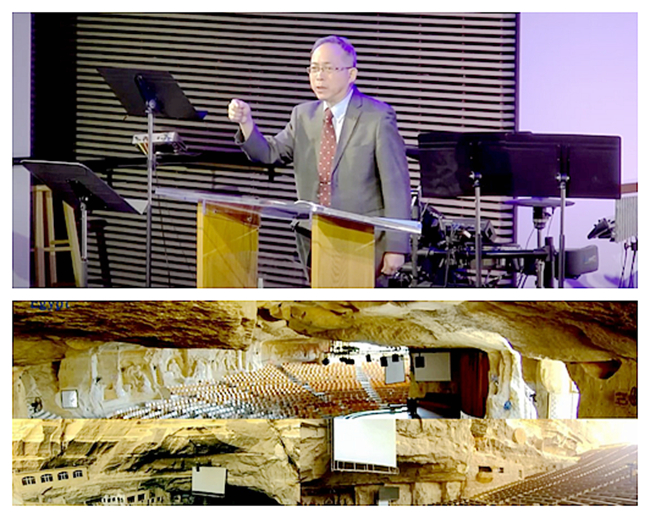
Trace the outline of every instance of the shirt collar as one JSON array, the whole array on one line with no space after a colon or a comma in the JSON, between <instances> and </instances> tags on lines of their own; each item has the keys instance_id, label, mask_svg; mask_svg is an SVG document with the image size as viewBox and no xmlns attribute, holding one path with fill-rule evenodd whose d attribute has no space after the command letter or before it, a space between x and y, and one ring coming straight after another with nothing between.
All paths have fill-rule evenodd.
<instances>
[{"instance_id":1,"label":"shirt collar","mask_svg":"<svg viewBox=\"0 0 650 518\"><path fill-rule=\"evenodd\" d=\"M346 97L334 106L329 106L325 101L323 104L323 111L328 107L331 109L334 119L338 120L345 116L351 97L353 93L353 88L351 88Z\"/></svg>"}]
</instances>

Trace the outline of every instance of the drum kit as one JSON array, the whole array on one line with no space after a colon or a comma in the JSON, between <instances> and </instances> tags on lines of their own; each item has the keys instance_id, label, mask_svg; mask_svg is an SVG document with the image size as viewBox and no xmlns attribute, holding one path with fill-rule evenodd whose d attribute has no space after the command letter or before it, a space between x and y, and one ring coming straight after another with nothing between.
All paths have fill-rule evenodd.
<instances>
[{"instance_id":1,"label":"drum kit","mask_svg":"<svg viewBox=\"0 0 650 518\"><path fill-rule=\"evenodd\" d=\"M475 241L476 227L474 219L446 217L430 204L423 204L420 211L422 227L422 233L413 250L414 266L407 282L403 279L401 284L422 287L475 287L476 265ZM482 285L486 287L514 287L517 283L516 275L536 275L536 287L553 287L553 280L556 275L557 252L550 237L545 237L544 232L554 210L560 207L560 200L549 198L523 198L504 201L508 206L532 208L533 225L537 235L536 248L524 249L516 243L499 243L490 220L483 220L481 224L481 238L482 254L485 270ZM567 207L575 203L569 201Z\"/></svg>"}]
</instances>

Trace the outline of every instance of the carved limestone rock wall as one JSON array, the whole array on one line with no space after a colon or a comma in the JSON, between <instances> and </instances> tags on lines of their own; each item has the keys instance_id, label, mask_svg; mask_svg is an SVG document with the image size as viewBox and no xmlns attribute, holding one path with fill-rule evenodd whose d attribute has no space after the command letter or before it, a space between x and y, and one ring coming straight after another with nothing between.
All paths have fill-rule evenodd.
<instances>
[{"instance_id":1,"label":"carved limestone rock wall","mask_svg":"<svg viewBox=\"0 0 650 518\"><path fill-rule=\"evenodd\" d=\"M633 302L594 302L520 301L516 302L434 301L401 302L363 301L199 301L144 301L140 302L73 302L59 309L27 302L14 302L14 367L57 362L73 353L113 341L126 342L152 348L247 350L258 345L258 361L319 360L329 340L366 341L382 345L428 348L473 347L485 350L490 355L490 374L498 376L499 386L490 387L489 417L528 417L518 401L527 401L524 380L532 386L538 379L528 370L521 372L517 354L532 361L547 359L565 363L581 394L580 417L636 417L637 353L637 304ZM147 391L155 378L134 364L127 375L133 384ZM170 361L168 376L176 376L176 366Z\"/></svg>"},{"instance_id":2,"label":"carved limestone rock wall","mask_svg":"<svg viewBox=\"0 0 650 518\"><path fill-rule=\"evenodd\" d=\"M468 497L520 480L533 474L573 464L580 453L600 444L616 426L615 420L493 420L489 419L477 420L462 419L458 420L396 420L398 474L334 472L329 470L328 435L326 421L313 420L303 425L301 443L301 475L303 498L308 502L325 504L336 495L345 502L353 493L356 505L375 505L380 487L399 487L399 500L392 505L425 505L443 502L449 502Z\"/></svg>"},{"instance_id":3,"label":"carved limestone rock wall","mask_svg":"<svg viewBox=\"0 0 650 518\"><path fill-rule=\"evenodd\" d=\"M85 348L84 344L93 345L114 341L126 342L153 347L246 349L250 344L257 317L257 309L255 301L120 301L116 302L98 301L85 302L75 301L58 310L50 310L29 302L14 302L14 325L20 339L28 340L34 336L34 330L43 332L56 344L59 337L65 339L65 347ZM52 357L56 357L59 351L52 351ZM30 351L24 350L21 355L27 355Z\"/></svg>"},{"instance_id":4,"label":"carved limestone rock wall","mask_svg":"<svg viewBox=\"0 0 650 518\"><path fill-rule=\"evenodd\" d=\"M26 408L26 402L38 397L42 399L46 408L56 409L58 415L71 418L80 417L89 418L106 416L118 409L133 404L169 396L169 387L206 381L220 381L230 373L262 367L262 357L258 346L249 347L248 351L234 350L223 350L152 348L116 342L111 342L80 351L69 351L58 364L58 369L55 373L50 364L39 364L34 366L14 369L16 408ZM65 409L61 407L61 390L77 390L79 405L78 409Z\"/></svg>"},{"instance_id":5,"label":"carved limestone rock wall","mask_svg":"<svg viewBox=\"0 0 650 518\"><path fill-rule=\"evenodd\" d=\"M578 417L588 417L599 416L611 418L616 417L636 417L638 404L637 395L637 361L622 359L612 366L610 361L606 364L595 362L568 363L569 373L580 389L580 403Z\"/></svg>"},{"instance_id":6,"label":"carved limestone rock wall","mask_svg":"<svg viewBox=\"0 0 650 518\"><path fill-rule=\"evenodd\" d=\"M490 356L490 375L497 369L501 387L515 386L515 393L524 394L528 392L518 376L518 364L505 358L495 357L492 337L501 337L520 355L533 360L549 359L566 363L585 403L580 409L580 417L636 417L637 351L637 304L633 302L471 302L372 302L354 301L344 302L318 301L302 302L283 301L260 303L270 316L285 320L292 329L310 336L345 341L369 341L377 344L423 348L474 347L487 351ZM497 397L492 386L488 403L488 417L525 417L523 413L503 413L507 398ZM586 369L611 369L621 365L621 374L608 377L588 375ZM525 380L534 385L536 380L529 377ZM608 392L608 398L601 398L602 391Z\"/></svg>"},{"instance_id":7,"label":"carved limestone rock wall","mask_svg":"<svg viewBox=\"0 0 650 518\"><path fill-rule=\"evenodd\" d=\"M14 501L18 503L37 503L52 503L82 504L93 498L119 488L124 491L136 489L142 485L155 486L167 491L190 491L192 466L224 466L228 471L228 485L244 487L264 493L280 503L290 505L299 503L299 486L298 475L300 422L296 420L269 421L265 420L200 420L188 422L170 420L139 422L92 420L67 421L13 420L13 472L37 474L46 469L84 467L88 473L88 482L82 485L54 488L42 494L37 487L14 485Z\"/></svg>"}]
</instances>

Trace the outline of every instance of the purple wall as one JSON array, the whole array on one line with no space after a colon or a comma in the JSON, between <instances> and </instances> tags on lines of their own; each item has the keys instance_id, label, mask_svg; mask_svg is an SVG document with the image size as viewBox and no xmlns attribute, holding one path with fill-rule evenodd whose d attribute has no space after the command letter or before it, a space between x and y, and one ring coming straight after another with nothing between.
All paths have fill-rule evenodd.
<instances>
[{"instance_id":1,"label":"purple wall","mask_svg":"<svg viewBox=\"0 0 650 518\"><path fill-rule=\"evenodd\" d=\"M569 133L599 135L616 135L622 137L622 183L636 182L638 178L637 129L638 118L637 97L637 13L522 13L520 39L519 130L543 133ZM614 218L615 202L604 200L577 200L566 212L565 231L567 248L577 248L594 244L598 246L600 266L597 272L581 276L577 281L567 281L566 286L605 287L617 287L622 268L624 251L623 245L601 240L588 240L587 235L600 218ZM518 242L524 246L532 230L532 209L518 209ZM560 214L558 209L548 229L558 244ZM526 285L532 287L535 281L532 277ZM536 238L533 234L529 245L534 245Z\"/></svg>"}]
</instances>

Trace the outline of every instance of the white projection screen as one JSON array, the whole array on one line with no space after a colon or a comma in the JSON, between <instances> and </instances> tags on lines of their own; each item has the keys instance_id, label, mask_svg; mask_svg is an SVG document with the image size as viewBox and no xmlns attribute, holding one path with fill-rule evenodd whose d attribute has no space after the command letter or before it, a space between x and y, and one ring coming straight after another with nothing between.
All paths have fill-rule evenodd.
<instances>
[{"instance_id":1,"label":"white projection screen","mask_svg":"<svg viewBox=\"0 0 650 518\"><path fill-rule=\"evenodd\" d=\"M334 418L333 426L334 461L351 462L363 464L369 464L397 468L396 449L396 423L394 419L350 419Z\"/></svg>"},{"instance_id":2,"label":"white projection screen","mask_svg":"<svg viewBox=\"0 0 650 518\"><path fill-rule=\"evenodd\" d=\"M424 362L424 366L420 367L414 366L413 370L415 381L421 382L434 381L440 382L445 381L451 381L451 365L449 352L437 352L435 353L419 353L418 356L421 356ZM412 361L415 366L415 361L412 357Z\"/></svg>"},{"instance_id":3,"label":"white projection screen","mask_svg":"<svg viewBox=\"0 0 650 518\"><path fill-rule=\"evenodd\" d=\"M393 361L393 358L388 358L388 363L385 369L385 384L401 383L405 381L405 364L403 359L399 357L398 361Z\"/></svg>"},{"instance_id":4,"label":"white projection screen","mask_svg":"<svg viewBox=\"0 0 650 518\"><path fill-rule=\"evenodd\" d=\"M192 493L203 495L216 496L224 496L226 483L227 472L226 468L209 466L195 466L192 470Z\"/></svg>"}]
</instances>

